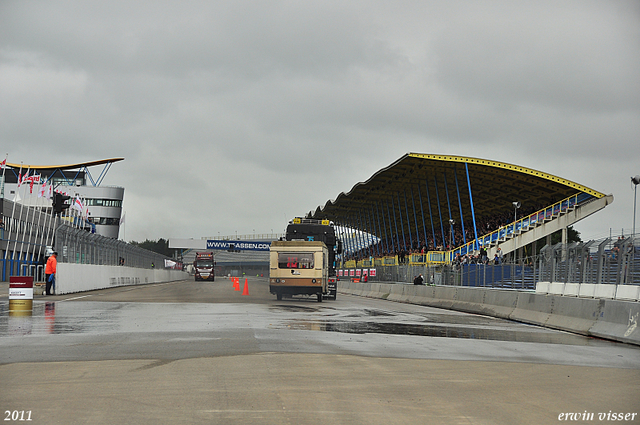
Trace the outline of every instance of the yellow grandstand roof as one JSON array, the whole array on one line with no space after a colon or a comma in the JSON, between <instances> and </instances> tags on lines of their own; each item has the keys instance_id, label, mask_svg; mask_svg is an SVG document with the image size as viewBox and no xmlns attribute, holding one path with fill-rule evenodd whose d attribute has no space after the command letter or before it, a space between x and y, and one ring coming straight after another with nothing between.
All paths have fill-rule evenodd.
<instances>
[{"instance_id":1,"label":"yellow grandstand roof","mask_svg":"<svg viewBox=\"0 0 640 425\"><path fill-rule=\"evenodd\" d=\"M8 167L19 169L21 167L25 169L29 168L35 170L67 170L78 169L80 168L94 166L107 164L124 160L124 158L110 158L112 159L107 159L85 162L72 164L62 165L40 165L18 164L7 163Z\"/></svg>"},{"instance_id":2,"label":"yellow grandstand roof","mask_svg":"<svg viewBox=\"0 0 640 425\"><path fill-rule=\"evenodd\" d=\"M308 214L312 218L327 218L340 223L364 210L372 211L376 206L380 209L390 206L400 214L414 217L414 210L418 215L425 213L447 222L449 217L458 218L462 215L465 222L471 219L473 209L476 218L509 214L513 217L514 209L513 202L520 202L523 209L543 208L573 195L582 193L600 199L604 194L572 181L533 169L497 161L460 156L408 153L389 166L380 170L365 182L358 183L348 192L339 194L334 201L330 201Z\"/></svg>"}]
</instances>

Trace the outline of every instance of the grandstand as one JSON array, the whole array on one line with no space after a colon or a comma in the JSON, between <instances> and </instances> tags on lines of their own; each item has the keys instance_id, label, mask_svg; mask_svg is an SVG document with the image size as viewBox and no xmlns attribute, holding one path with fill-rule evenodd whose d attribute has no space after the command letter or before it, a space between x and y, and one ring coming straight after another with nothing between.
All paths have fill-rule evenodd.
<instances>
[{"instance_id":1,"label":"grandstand","mask_svg":"<svg viewBox=\"0 0 640 425\"><path fill-rule=\"evenodd\" d=\"M407 256L412 263L450 263L458 256L477 254L482 248L491 259L499 250L506 255L541 240L550 243L550 235L561 229L565 243L567 227L600 210L613 202L613 197L569 180L536 170L502 162L468 157L408 153L389 166L377 172L367 182L357 183L348 193L340 193L336 199L308 213L307 218L328 219L334 222L341 234L351 234L354 228L359 235L370 234L375 243L368 243L362 236L345 240L345 252L354 254L342 259L348 267L355 261L373 257L380 259L377 264L397 264L398 255Z\"/></svg>"}]
</instances>

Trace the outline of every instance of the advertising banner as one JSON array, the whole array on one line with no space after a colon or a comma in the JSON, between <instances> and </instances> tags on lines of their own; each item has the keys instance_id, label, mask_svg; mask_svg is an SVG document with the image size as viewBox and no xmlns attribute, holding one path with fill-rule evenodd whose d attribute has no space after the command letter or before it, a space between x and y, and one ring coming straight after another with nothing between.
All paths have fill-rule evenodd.
<instances>
[{"instance_id":1,"label":"advertising banner","mask_svg":"<svg viewBox=\"0 0 640 425\"><path fill-rule=\"evenodd\" d=\"M228 250L251 251L269 251L271 242L259 241L261 242L253 241L227 240L207 240L206 249L215 250Z\"/></svg>"}]
</instances>

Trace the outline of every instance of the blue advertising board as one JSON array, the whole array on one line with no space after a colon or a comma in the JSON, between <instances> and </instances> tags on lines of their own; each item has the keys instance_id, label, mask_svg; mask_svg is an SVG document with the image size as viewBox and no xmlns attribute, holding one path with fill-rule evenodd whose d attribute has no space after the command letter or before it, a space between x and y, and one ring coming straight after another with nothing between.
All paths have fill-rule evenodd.
<instances>
[{"instance_id":1,"label":"blue advertising board","mask_svg":"<svg viewBox=\"0 0 640 425\"><path fill-rule=\"evenodd\" d=\"M271 242L259 241L261 242L251 241L229 240L207 240L206 249L217 250L227 250L234 249L232 250L251 251L269 251Z\"/></svg>"}]
</instances>

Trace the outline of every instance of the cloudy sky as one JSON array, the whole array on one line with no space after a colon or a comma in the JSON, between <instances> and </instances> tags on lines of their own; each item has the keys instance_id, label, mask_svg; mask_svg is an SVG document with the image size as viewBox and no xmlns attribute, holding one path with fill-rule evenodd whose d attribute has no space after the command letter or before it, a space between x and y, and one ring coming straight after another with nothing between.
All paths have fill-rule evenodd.
<instances>
[{"instance_id":1,"label":"cloudy sky","mask_svg":"<svg viewBox=\"0 0 640 425\"><path fill-rule=\"evenodd\" d=\"M471 156L512 163L554 174L616 196L613 205L575 226L587 240L632 228L634 192L629 178L640 173L640 2L634 1L276 1L0 1L0 147L12 163L61 164L124 156L125 160L113 165L103 184L125 186L126 240L135 240L281 232L289 219L315 209L409 152Z\"/></svg>"}]
</instances>

